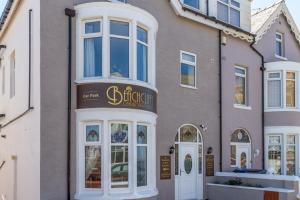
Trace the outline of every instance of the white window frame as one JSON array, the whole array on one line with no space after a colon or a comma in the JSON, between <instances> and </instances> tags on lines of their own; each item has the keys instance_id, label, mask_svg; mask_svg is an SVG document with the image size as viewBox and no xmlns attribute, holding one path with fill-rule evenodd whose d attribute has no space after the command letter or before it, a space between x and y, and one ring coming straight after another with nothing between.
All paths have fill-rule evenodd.
<instances>
[{"instance_id":1,"label":"white window frame","mask_svg":"<svg viewBox=\"0 0 300 200\"><path fill-rule=\"evenodd\" d=\"M298 107L298 83L297 85L298 79L297 81L298 73L296 71L288 70L286 70L285 73L285 89L284 87L285 95L284 93L285 104L284 104L287 109L294 109ZM296 106L292 107L287 106L287 95L286 91L287 81L294 81L295 85L295 105ZM288 79L287 77L287 73L290 73L288 72L296 74L295 75L295 79Z\"/></svg>"},{"instance_id":2,"label":"white window frame","mask_svg":"<svg viewBox=\"0 0 300 200\"><path fill-rule=\"evenodd\" d=\"M84 40L87 39L101 37L102 39L102 61L103 59L103 26L102 19L98 18L94 18L96 19L88 19L83 21L82 26L81 39L82 37L82 46L83 46L82 50L82 54L81 54L83 59L82 60L82 77L84 80L97 79L102 78L103 76L103 61L101 68L102 66L101 72L102 70L102 76L86 77L84 75ZM100 22L100 32L94 33L85 33L85 24L90 23L92 22Z\"/></svg>"},{"instance_id":3,"label":"white window frame","mask_svg":"<svg viewBox=\"0 0 300 200\"><path fill-rule=\"evenodd\" d=\"M220 20L224 22L233 25L231 26L240 27L241 25L241 9L240 7L242 6L238 7L237 7L231 3L231 0L228 0L228 3L226 3L220 0L218 0L217 3L220 3L226 6L227 6L228 16L228 22L224 21L223 20L218 18L218 20ZM231 19L230 10L232 8L238 11L239 12L240 22L239 26L238 26L231 24L230 19ZM240 0L234 0L237 2L240 4L241 4Z\"/></svg>"},{"instance_id":4,"label":"white window frame","mask_svg":"<svg viewBox=\"0 0 300 200\"><path fill-rule=\"evenodd\" d=\"M146 43L142 41L138 40L137 36L136 37L136 55L135 59L137 60L137 52L138 54L137 45L138 43L146 46L147 48L147 81L144 81L138 80L138 74L137 72L138 66L136 63L136 72L135 79L138 81L145 83L149 83L149 73L151 73L151 71L149 69L151 63L150 62L150 58L149 49L150 51L149 40L150 36L149 33L149 29L145 26L143 24L139 24L139 22L136 27L136 35L137 35L137 31L138 27L144 29L147 33L147 43Z\"/></svg>"},{"instance_id":5,"label":"white window frame","mask_svg":"<svg viewBox=\"0 0 300 200\"><path fill-rule=\"evenodd\" d=\"M270 109L282 108L284 104L284 100L283 95L285 95L284 91L283 82L284 84L283 73L282 71L268 71L266 74L267 77L265 86L267 90L266 91L266 107ZM268 93L269 88L268 87L268 82L271 81L280 81L281 97L280 96L281 100L281 105L278 107L273 107L269 106L268 101L269 98ZM273 74L275 73L279 73L280 77L278 78L269 78L269 74Z\"/></svg>"},{"instance_id":6,"label":"white window frame","mask_svg":"<svg viewBox=\"0 0 300 200\"><path fill-rule=\"evenodd\" d=\"M245 67L237 66L237 65L234 67L234 76L235 74L234 78L236 78L236 76L240 77L245 79L245 95L244 93L245 97L245 104L239 104L235 102L234 101L234 106L238 108L239 107L249 107L249 102L248 95L249 97L248 90L248 69ZM237 69L241 70L245 72L245 74L237 73L235 70L236 69ZM235 85L236 87L236 82ZM234 93L235 95L235 92Z\"/></svg>"},{"instance_id":7,"label":"white window frame","mask_svg":"<svg viewBox=\"0 0 300 200\"><path fill-rule=\"evenodd\" d=\"M282 134L275 133L273 134L268 134L267 137L267 145L265 146L266 150L266 160L265 158L267 168L267 170L269 166L268 165L269 159L268 161L269 157L269 146L280 146L281 150L281 170L280 174L283 174L283 171L285 171L283 167L285 165L284 163L284 159L283 155L285 155L284 145L283 136ZM269 142L269 138L273 136L274 137L275 137L279 136L280 138L280 144L274 145L275 144L270 144Z\"/></svg>"},{"instance_id":8,"label":"white window frame","mask_svg":"<svg viewBox=\"0 0 300 200\"><path fill-rule=\"evenodd\" d=\"M201 0L197 0L199 5L199 8L196 8L185 3L184 4L184 0L181 0L181 3L185 6L192 9L199 11L200 11L201 7Z\"/></svg>"},{"instance_id":9,"label":"white window frame","mask_svg":"<svg viewBox=\"0 0 300 200\"><path fill-rule=\"evenodd\" d=\"M197 55L193 53L181 50L180 53L180 77L179 82L180 80L180 86L183 87L193 89L197 89ZM181 64L186 64L191 66L194 67L195 71L194 78L195 82L194 86L187 85L182 83L181 81L182 75L181 68ZM183 54L188 54L186 55L193 56L195 59L195 61L193 62L188 61L183 59Z\"/></svg>"},{"instance_id":10,"label":"white window frame","mask_svg":"<svg viewBox=\"0 0 300 200\"><path fill-rule=\"evenodd\" d=\"M297 172L299 171L298 168L298 160L299 162L298 155L298 147L299 143L296 141L298 141L298 137L297 134L289 133L286 136L286 140L284 146L285 144L285 152L284 152L285 154L284 159L285 157L284 162L285 167L284 169L284 171L285 169L284 174L287 174L287 148L288 146L292 146L295 147L295 175L296 177L299 173ZM287 141L287 137L290 136L294 136L295 138L295 144L288 144Z\"/></svg>"},{"instance_id":11,"label":"white window frame","mask_svg":"<svg viewBox=\"0 0 300 200\"><path fill-rule=\"evenodd\" d=\"M281 51L282 55L278 55L275 49L275 56L281 58L285 58L284 39L284 34L279 32L276 32L275 35L276 44L277 46L277 42L281 43ZM280 36L281 39L277 38L277 35Z\"/></svg>"}]
</instances>

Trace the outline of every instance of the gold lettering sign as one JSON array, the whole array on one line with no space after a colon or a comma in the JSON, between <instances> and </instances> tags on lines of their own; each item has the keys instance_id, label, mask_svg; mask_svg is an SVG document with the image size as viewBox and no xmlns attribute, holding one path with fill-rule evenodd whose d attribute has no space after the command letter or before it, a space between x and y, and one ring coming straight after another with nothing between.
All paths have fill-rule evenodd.
<instances>
[{"instance_id":1,"label":"gold lettering sign","mask_svg":"<svg viewBox=\"0 0 300 200\"><path fill-rule=\"evenodd\" d=\"M160 179L162 180L171 179L171 157L169 156L160 156Z\"/></svg>"},{"instance_id":2,"label":"gold lettering sign","mask_svg":"<svg viewBox=\"0 0 300 200\"><path fill-rule=\"evenodd\" d=\"M156 92L148 88L145 88L140 86L125 84L98 83L91 84L77 85L77 109L86 108L95 108L99 107L99 108L103 107L114 108L129 108L145 110L150 111L156 113L156 100L157 96Z\"/></svg>"}]
</instances>

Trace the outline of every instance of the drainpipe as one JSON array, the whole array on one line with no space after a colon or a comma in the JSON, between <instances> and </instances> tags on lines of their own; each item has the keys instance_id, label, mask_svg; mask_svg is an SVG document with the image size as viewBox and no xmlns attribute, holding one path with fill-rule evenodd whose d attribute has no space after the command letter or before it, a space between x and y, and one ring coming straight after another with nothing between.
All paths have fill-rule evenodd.
<instances>
[{"instance_id":1,"label":"drainpipe","mask_svg":"<svg viewBox=\"0 0 300 200\"><path fill-rule=\"evenodd\" d=\"M209 15L209 0L206 0L206 13L208 17Z\"/></svg>"},{"instance_id":2,"label":"drainpipe","mask_svg":"<svg viewBox=\"0 0 300 200\"><path fill-rule=\"evenodd\" d=\"M220 132L219 130L220 136L219 134L220 140L219 139L220 151L220 158L219 162L220 172L222 172L222 162L223 156L222 151L223 145L222 141L223 135L223 131L222 114L222 30L219 30L219 111L220 117L219 122Z\"/></svg>"},{"instance_id":3,"label":"drainpipe","mask_svg":"<svg viewBox=\"0 0 300 200\"><path fill-rule=\"evenodd\" d=\"M68 195L68 200L71 200L71 102L72 104L71 99L72 82L71 84L72 76L72 18L75 17L75 10L74 10L67 8L65 10L65 14L68 18L68 112L67 129L68 135L67 148L67 170L68 192L67 197Z\"/></svg>"},{"instance_id":4,"label":"drainpipe","mask_svg":"<svg viewBox=\"0 0 300 200\"><path fill-rule=\"evenodd\" d=\"M31 105L31 79L32 61L32 12L33 12L31 8L29 11L29 19L28 17L29 22L28 26L29 26L28 38L29 43L28 50L29 54L28 55L28 104L27 108L24 112L20 114L16 117L4 124L0 124L0 131L4 128L11 124L19 119L24 116L32 110L35 108ZM5 44L0 46L2 48L6 48Z\"/></svg>"},{"instance_id":5,"label":"drainpipe","mask_svg":"<svg viewBox=\"0 0 300 200\"><path fill-rule=\"evenodd\" d=\"M265 155L265 117L264 112L265 108L265 104L264 91L265 93L264 86L264 77L265 65L264 56L253 46L255 43L255 37L254 40L250 45L250 46L256 54L260 56L261 60L261 66L260 68L261 72L261 76L262 84L261 82L262 94L261 92L262 97L261 102L262 100L262 105L261 107L262 111L261 115L262 119L262 128L261 126L262 132L262 168L265 169L265 159L264 161Z\"/></svg>"}]
</instances>

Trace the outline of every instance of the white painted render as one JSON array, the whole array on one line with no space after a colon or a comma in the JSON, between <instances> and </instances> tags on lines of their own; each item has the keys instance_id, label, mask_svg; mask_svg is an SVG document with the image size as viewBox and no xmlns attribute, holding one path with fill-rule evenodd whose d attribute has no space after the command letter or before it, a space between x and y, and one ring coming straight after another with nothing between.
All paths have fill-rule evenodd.
<instances>
[{"instance_id":1,"label":"white painted render","mask_svg":"<svg viewBox=\"0 0 300 200\"><path fill-rule=\"evenodd\" d=\"M2 67L5 66L5 95L0 94L0 114L6 114L5 119L0 119L0 124L4 124L21 114L28 108L28 63L29 53L28 49L29 43L29 30L28 26L29 20L29 9L32 9L32 80L32 105L34 109L19 119L4 128L0 129L0 135L6 135L6 139L0 137L0 164L4 161L6 162L0 170L0 200L14 200L18 199L27 200L40 200L40 67L40 2L33 0L22 0L15 11L11 12L7 22L9 22L0 33L0 44L5 44L7 48L1 51ZM10 54L15 51L16 71L16 95L11 100L9 96L10 86L9 76L10 78ZM3 71L0 70L1 77ZM2 89L2 79L0 83Z\"/></svg>"}]
</instances>

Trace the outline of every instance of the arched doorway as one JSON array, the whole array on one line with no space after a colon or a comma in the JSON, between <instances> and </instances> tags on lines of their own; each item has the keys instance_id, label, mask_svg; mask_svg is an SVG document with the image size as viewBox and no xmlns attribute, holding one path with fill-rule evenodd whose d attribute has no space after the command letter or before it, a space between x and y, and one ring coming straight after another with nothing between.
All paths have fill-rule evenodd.
<instances>
[{"instance_id":1,"label":"arched doorway","mask_svg":"<svg viewBox=\"0 0 300 200\"><path fill-rule=\"evenodd\" d=\"M175 140L175 188L175 196L177 200L194 199L202 199L203 197L203 150L202 137L200 132L198 128L191 124L186 124L179 127Z\"/></svg>"},{"instance_id":2,"label":"arched doorway","mask_svg":"<svg viewBox=\"0 0 300 200\"><path fill-rule=\"evenodd\" d=\"M248 132L244 129L236 129L231 136L231 144L230 142L231 150L231 167L241 168L242 169L251 168L251 140Z\"/></svg>"}]
</instances>

